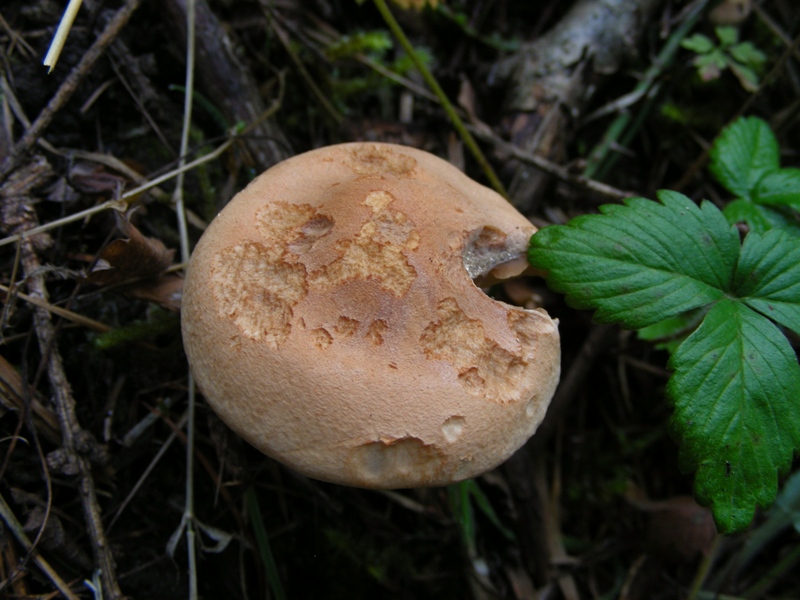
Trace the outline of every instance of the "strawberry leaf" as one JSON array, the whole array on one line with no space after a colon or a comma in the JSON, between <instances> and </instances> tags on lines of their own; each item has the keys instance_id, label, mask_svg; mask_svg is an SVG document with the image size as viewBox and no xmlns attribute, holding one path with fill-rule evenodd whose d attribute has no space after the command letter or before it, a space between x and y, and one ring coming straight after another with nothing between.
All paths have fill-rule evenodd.
<instances>
[{"instance_id":1,"label":"strawberry leaf","mask_svg":"<svg viewBox=\"0 0 800 600\"><path fill-rule=\"evenodd\" d=\"M767 231L772 228L772 224L769 219L765 207L744 199L740 198L731 202L724 207L723 213L730 224L746 223L751 231L762 233Z\"/></svg>"},{"instance_id":2,"label":"strawberry leaf","mask_svg":"<svg viewBox=\"0 0 800 600\"><path fill-rule=\"evenodd\" d=\"M752 199L752 192L765 174L779 168L779 150L777 140L766 122L756 117L741 118L724 129L713 145L710 153L711 159L710 169L720 183L740 198Z\"/></svg>"},{"instance_id":3,"label":"strawberry leaf","mask_svg":"<svg viewBox=\"0 0 800 600\"><path fill-rule=\"evenodd\" d=\"M735 294L747 305L767 317L800 334L800 239L778 228L761 235L752 232L746 237L741 250L734 283Z\"/></svg>"},{"instance_id":4,"label":"strawberry leaf","mask_svg":"<svg viewBox=\"0 0 800 600\"><path fill-rule=\"evenodd\" d=\"M698 206L678 192L660 192L660 203L635 197L622 205L600 207L601 214L582 216L565 225L546 227L532 237L529 258L534 266L545 271L549 286L567 295L567 301L574 307L596 309L596 319L644 331L644 337L681 339L683 332L700 325L679 344L672 344L669 368L675 371L666 390L676 406L672 424L681 444L681 466L696 471L696 492L701 502L711 505L719 529L729 533L748 526L757 507L767 507L775 498L779 475L787 471L800 444L800 368L792 347L775 322L800 333L800 238L778 227L763 234L750 232L741 245L738 233L711 202Z\"/></svg>"},{"instance_id":5,"label":"strawberry leaf","mask_svg":"<svg viewBox=\"0 0 800 600\"><path fill-rule=\"evenodd\" d=\"M607 205L600 208L602 214L578 217L568 224L544 228L532 237L529 259L532 265L547 272L548 284L557 291L566 294L568 303L576 308L597 309L595 320L618 324L631 329L638 329L722 298L730 285L739 247L738 233L726 221L722 214L712 203L704 202L700 207L680 193L661 191L659 195L660 203L640 198L629 199L622 205Z\"/></svg>"},{"instance_id":6,"label":"strawberry leaf","mask_svg":"<svg viewBox=\"0 0 800 600\"><path fill-rule=\"evenodd\" d=\"M759 203L769 205L785 205L800 211L800 168L786 168L776 170L766 174L758 183L753 200Z\"/></svg>"},{"instance_id":7,"label":"strawberry leaf","mask_svg":"<svg viewBox=\"0 0 800 600\"><path fill-rule=\"evenodd\" d=\"M777 493L779 475L789 470L795 448L800 447L800 405L797 401L797 391L800 387L800 367L789 343L776 326L763 316L735 300L725 299L718 302L706 316L699 328L681 344L672 356L669 365L675 372L668 384L668 392L675 404L673 426L681 441L681 465L688 470L696 469L695 492L702 503L711 505L715 519L721 531L730 532L744 529L752 520L756 507L768 507Z\"/></svg>"}]
</instances>

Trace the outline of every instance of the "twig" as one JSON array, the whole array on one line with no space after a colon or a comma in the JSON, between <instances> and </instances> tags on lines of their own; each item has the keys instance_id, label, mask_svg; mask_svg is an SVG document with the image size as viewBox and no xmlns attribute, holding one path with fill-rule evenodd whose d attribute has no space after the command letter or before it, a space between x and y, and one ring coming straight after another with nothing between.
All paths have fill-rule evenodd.
<instances>
[{"instance_id":1,"label":"twig","mask_svg":"<svg viewBox=\"0 0 800 600\"><path fill-rule=\"evenodd\" d=\"M489 162L483 154L480 148L436 79L419 56L391 12L384 0L374 0L374 3L388 26L418 70L427 84L438 98L445 112L461 138L480 166L493 188L504 197L508 199L508 193Z\"/></svg>"},{"instance_id":2,"label":"twig","mask_svg":"<svg viewBox=\"0 0 800 600\"><path fill-rule=\"evenodd\" d=\"M343 121L343 117L330 101L325 94L317 84L297 54L292 48L290 39L274 16L271 25L273 30L303 79L309 87L317 100L327 113L338 125Z\"/></svg>"},{"instance_id":3,"label":"twig","mask_svg":"<svg viewBox=\"0 0 800 600\"><path fill-rule=\"evenodd\" d=\"M141 487L146 481L151 473L174 441L178 438L179 432L186 424L188 420L188 411L179 420L176 425L176 430L174 430L163 444L139 478L127 496L117 509L107 527L109 533L117 521L130 502L138 492ZM157 413L152 413L154 417Z\"/></svg>"},{"instance_id":4,"label":"twig","mask_svg":"<svg viewBox=\"0 0 800 600\"><path fill-rule=\"evenodd\" d=\"M21 49L21 52L24 56L26 52L30 55L36 54L34 50L24 37L22 36L13 29L5 19L1 13L0 16L0 26L6 31L7 35L11 38L12 42L5 50L7 56L11 56L15 45L19 45Z\"/></svg>"},{"instance_id":5,"label":"twig","mask_svg":"<svg viewBox=\"0 0 800 600\"><path fill-rule=\"evenodd\" d=\"M49 564L47 561L38 554L23 528L2 496L0 494L0 514L7 527L18 541L28 552L32 552L32 556L35 563L62 595L69 600L80 600L78 596L71 591L69 587Z\"/></svg>"},{"instance_id":6,"label":"twig","mask_svg":"<svg viewBox=\"0 0 800 600\"><path fill-rule=\"evenodd\" d=\"M90 208L68 216L7 237L0 240L0 247L40 233L48 231L81 220L109 209L114 209L124 212L129 206L127 201L135 198L146 191L200 165L217 158L233 144L235 138L232 138L222 144L213 151L183 166L158 177L123 194L117 199L112 199Z\"/></svg>"},{"instance_id":7,"label":"twig","mask_svg":"<svg viewBox=\"0 0 800 600\"><path fill-rule=\"evenodd\" d=\"M92 543L95 564L100 574L104 596L108 600L117 600L123 597L116 578L114 561L106 540L90 463L86 454L79 451L79 440L91 439L90 435L82 429L77 419L73 394L64 369L62 358L56 339L56 330L47 311L37 307L34 311L34 325L42 356L45 363L62 436L64 451L77 467L79 475L79 488L89 537ZM29 205L31 201L25 190L19 189L13 177L4 187L10 188L13 195L8 195L10 190L0 190L7 204L5 212L6 224L16 229L31 229L30 225L36 225L36 215ZM33 238L27 237L21 241L20 252L24 276L30 296L49 304L43 271L35 250ZM43 159L33 162L27 171L40 170L43 178L48 166ZM28 189L32 189L39 183L35 177L25 178L26 172L17 177L30 182Z\"/></svg>"},{"instance_id":8,"label":"twig","mask_svg":"<svg viewBox=\"0 0 800 600\"><path fill-rule=\"evenodd\" d=\"M669 38L661 51L636 86L631 94L636 96L635 101L642 97L654 98L658 90L657 80L665 69L672 61L680 48L680 43L694 26L709 0L700 0L686 17L684 21ZM618 115L609 127L599 144L590 152L583 175L587 177L593 177L598 174L601 164L612 147L628 128L629 123L633 120L632 112L626 111ZM605 113L603 108L586 118L585 124Z\"/></svg>"},{"instance_id":9,"label":"twig","mask_svg":"<svg viewBox=\"0 0 800 600\"><path fill-rule=\"evenodd\" d=\"M567 182L581 187L618 201L634 196L634 192L627 192L587 177L571 173L568 169L553 162L539 155L524 150L502 139L491 131L488 127L481 127L469 126L476 136L491 144L521 161L532 165L547 173Z\"/></svg>"},{"instance_id":10,"label":"twig","mask_svg":"<svg viewBox=\"0 0 800 600\"><path fill-rule=\"evenodd\" d=\"M218 19L206 0L194 0L196 50L195 85L223 116L225 121L232 125L239 123L255 123L250 136L242 138L242 159L248 166L259 172L292 155L290 144L277 121L268 122L259 118L265 111L265 100L260 89L263 82L258 79L251 68L244 64L240 52L242 45L231 28ZM161 0L157 5L167 11L168 20L162 24L174 34L177 43L186 45L187 0ZM271 0L262 0L261 6L276 4Z\"/></svg>"},{"instance_id":11,"label":"twig","mask_svg":"<svg viewBox=\"0 0 800 600\"><path fill-rule=\"evenodd\" d=\"M52 304L40 298L19 292L4 285L0 284L0 291L21 299L50 313L56 315L99 333L106 333L112 330L110 326L79 314Z\"/></svg>"},{"instance_id":12,"label":"twig","mask_svg":"<svg viewBox=\"0 0 800 600\"><path fill-rule=\"evenodd\" d=\"M29 151L49 125L57 112L61 109L72 96L80 83L91 70L95 63L118 35L140 4L141 0L127 0L125 4L117 11L94 43L83 56L79 62L63 82L56 93L23 136L15 145L9 155L0 165L0 182L4 180L8 175L19 163L25 153Z\"/></svg>"}]
</instances>

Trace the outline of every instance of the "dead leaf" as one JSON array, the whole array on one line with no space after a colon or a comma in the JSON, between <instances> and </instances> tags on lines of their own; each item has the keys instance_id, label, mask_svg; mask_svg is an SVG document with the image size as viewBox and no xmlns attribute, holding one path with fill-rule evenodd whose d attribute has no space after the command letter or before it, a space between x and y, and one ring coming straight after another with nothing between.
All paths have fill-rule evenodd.
<instances>
[{"instance_id":1,"label":"dead leaf","mask_svg":"<svg viewBox=\"0 0 800 600\"><path fill-rule=\"evenodd\" d=\"M645 543L650 553L670 562L688 563L708 554L717 534L711 511L701 506L691 496L679 496L657 501L648 499L640 489L632 485L626 493L626 499L631 505L648 514Z\"/></svg>"},{"instance_id":2,"label":"dead leaf","mask_svg":"<svg viewBox=\"0 0 800 600\"><path fill-rule=\"evenodd\" d=\"M182 295L182 290L184 281L183 277L173 273L174 274L163 274L154 280L142 282L142 283L131 287L128 291L134 297L151 302L156 303L169 310L176 312L180 310Z\"/></svg>"},{"instance_id":3,"label":"dead leaf","mask_svg":"<svg viewBox=\"0 0 800 600\"><path fill-rule=\"evenodd\" d=\"M69 184L79 191L90 194L104 194L113 193L124 188L128 181L125 177L107 171L104 166L95 162L83 161L74 161L69 170Z\"/></svg>"},{"instance_id":4,"label":"dead leaf","mask_svg":"<svg viewBox=\"0 0 800 600\"><path fill-rule=\"evenodd\" d=\"M128 238L114 240L101 251L99 258L91 272L85 278L88 283L103 286L128 282L132 280L155 277L162 274L172 263L175 251L168 249L160 240L144 236L130 221L128 217L117 214L117 227Z\"/></svg>"},{"instance_id":5,"label":"dead leaf","mask_svg":"<svg viewBox=\"0 0 800 600\"><path fill-rule=\"evenodd\" d=\"M751 0L722 0L716 7L709 11L708 18L711 23L718 26L724 25L738 26L750 15L752 8L752 4Z\"/></svg>"}]
</instances>

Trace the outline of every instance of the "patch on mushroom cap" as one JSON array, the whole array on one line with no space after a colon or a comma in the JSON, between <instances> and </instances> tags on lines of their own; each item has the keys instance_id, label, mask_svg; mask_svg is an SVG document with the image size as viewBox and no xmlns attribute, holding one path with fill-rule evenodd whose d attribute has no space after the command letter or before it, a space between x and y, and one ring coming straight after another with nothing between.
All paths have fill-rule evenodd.
<instances>
[{"instance_id":1,"label":"patch on mushroom cap","mask_svg":"<svg viewBox=\"0 0 800 600\"><path fill-rule=\"evenodd\" d=\"M414 250L418 247L420 238L411 221L401 212L388 208L394 199L387 191L376 191L369 193L363 203L371 208L374 214L363 226L355 238L338 242L336 247L341 253L340 257L321 269L311 274L309 283L317 289L333 288L348 280L376 280L381 288L397 297L403 297L417 276L416 271L403 253Z\"/></svg>"},{"instance_id":2,"label":"patch on mushroom cap","mask_svg":"<svg viewBox=\"0 0 800 600\"><path fill-rule=\"evenodd\" d=\"M213 269L214 296L219 315L233 319L244 335L253 340L264 340L275 349L286 340L291 332L292 308L307 295L307 276L305 267L296 260L295 254L309 249L313 243L333 228L333 218L317 213L312 206L283 203L274 203L263 206L256 215L256 224L262 236L262 242L250 241L224 249L214 258Z\"/></svg>"},{"instance_id":3,"label":"patch on mushroom cap","mask_svg":"<svg viewBox=\"0 0 800 600\"><path fill-rule=\"evenodd\" d=\"M369 145L364 144L349 150L343 163L359 175L366 176L373 176L392 175L400 177L410 176L416 167L416 160L410 156L395 151L385 146Z\"/></svg>"},{"instance_id":4,"label":"patch on mushroom cap","mask_svg":"<svg viewBox=\"0 0 800 600\"><path fill-rule=\"evenodd\" d=\"M265 340L273 349L285 341L291 331L292 307L304 298L307 292L305 267L300 264L290 264L275 256L275 249L256 242L247 242L225 249L215 257L213 270L214 296L218 313L224 317L232 318L246 337L255 340Z\"/></svg>"},{"instance_id":5,"label":"patch on mushroom cap","mask_svg":"<svg viewBox=\"0 0 800 600\"><path fill-rule=\"evenodd\" d=\"M422 481L441 478L443 467L448 463L446 454L434 444L427 444L417 437L408 436L397 439L391 439L368 442L354 448L350 460L350 465L363 485L384 487L387 481L407 481L413 478Z\"/></svg>"},{"instance_id":6,"label":"patch on mushroom cap","mask_svg":"<svg viewBox=\"0 0 800 600\"><path fill-rule=\"evenodd\" d=\"M373 345L378 346L382 345L384 340L383 341L384 334L389 328L387 323L383 320L378 319L370 323L367 330L366 337Z\"/></svg>"},{"instance_id":7,"label":"patch on mushroom cap","mask_svg":"<svg viewBox=\"0 0 800 600\"><path fill-rule=\"evenodd\" d=\"M420 338L420 343L427 358L448 361L457 372L459 380L469 392L499 403L517 402L528 387L525 382L535 376L532 347L535 340L535 332L529 330L527 322L519 320L519 316L509 317L509 324L518 335L521 346L520 353L511 353L486 336L484 326L479 320L469 318L460 308L454 298L446 298L436 307L437 320L429 323Z\"/></svg>"}]
</instances>

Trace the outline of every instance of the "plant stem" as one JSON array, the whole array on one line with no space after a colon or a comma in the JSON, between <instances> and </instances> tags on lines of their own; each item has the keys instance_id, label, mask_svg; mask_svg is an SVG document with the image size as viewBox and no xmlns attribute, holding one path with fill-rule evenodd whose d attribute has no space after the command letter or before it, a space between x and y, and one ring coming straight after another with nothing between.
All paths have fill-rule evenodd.
<instances>
[{"instance_id":1,"label":"plant stem","mask_svg":"<svg viewBox=\"0 0 800 600\"><path fill-rule=\"evenodd\" d=\"M416 52L413 46L396 20L384 0L374 0L375 5L389 28L413 62L427 84L435 94L459 135L484 172L492 187L504 197L508 199L508 193L474 139L436 79Z\"/></svg>"},{"instance_id":2,"label":"plant stem","mask_svg":"<svg viewBox=\"0 0 800 600\"><path fill-rule=\"evenodd\" d=\"M195 411L196 402L193 377L190 371L188 375L188 408L186 460L185 499L184 513L182 519L186 529L187 554L189 577L189 600L196 600L198 596L195 531L194 530L193 461L194 447ZM179 169L185 166L191 128L192 102L194 88L195 52L195 0L188 0L186 12L187 18L187 37L183 124L178 165ZM188 232L183 192L184 174L182 170L177 176L173 199L177 216L182 262L187 265L190 257Z\"/></svg>"}]
</instances>

